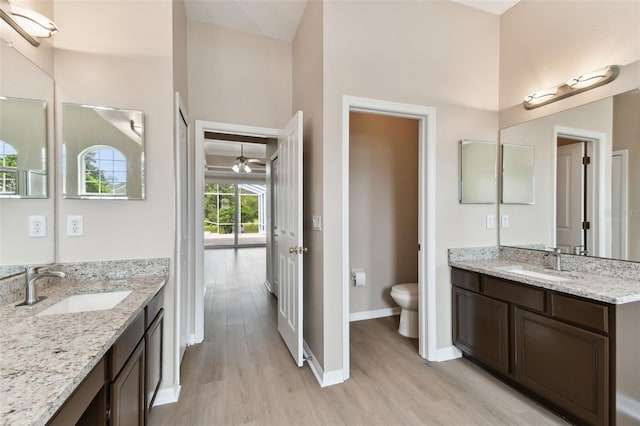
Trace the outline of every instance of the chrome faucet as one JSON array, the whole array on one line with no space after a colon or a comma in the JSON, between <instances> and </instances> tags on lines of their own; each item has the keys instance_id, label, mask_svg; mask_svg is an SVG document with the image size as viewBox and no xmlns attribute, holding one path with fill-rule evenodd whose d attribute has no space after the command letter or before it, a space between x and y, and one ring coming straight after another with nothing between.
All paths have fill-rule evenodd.
<instances>
[{"instance_id":1,"label":"chrome faucet","mask_svg":"<svg viewBox=\"0 0 640 426\"><path fill-rule=\"evenodd\" d=\"M549 252L545 255L548 256L553 256L553 269L557 271L561 271L561 256L562 252L560 248L551 248Z\"/></svg>"},{"instance_id":2,"label":"chrome faucet","mask_svg":"<svg viewBox=\"0 0 640 426\"><path fill-rule=\"evenodd\" d=\"M26 267L25 279L26 283L25 292L25 301L20 305L32 305L38 301L37 293L35 285L36 280L40 278L47 277L57 277L61 278L65 277L64 272L58 271L46 271L40 272L38 267Z\"/></svg>"}]
</instances>

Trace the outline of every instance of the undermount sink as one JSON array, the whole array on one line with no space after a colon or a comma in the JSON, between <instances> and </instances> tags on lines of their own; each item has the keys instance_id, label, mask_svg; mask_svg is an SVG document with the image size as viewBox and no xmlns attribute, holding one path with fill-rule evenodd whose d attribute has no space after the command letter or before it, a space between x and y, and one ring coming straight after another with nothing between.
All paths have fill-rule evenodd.
<instances>
[{"instance_id":1,"label":"undermount sink","mask_svg":"<svg viewBox=\"0 0 640 426\"><path fill-rule=\"evenodd\" d=\"M73 313L105 310L112 309L128 296L131 292L131 290L124 291L100 293L84 294L70 296L53 305L39 313L35 316L42 316L58 314Z\"/></svg>"},{"instance_id":2,"label":"undermount sink","mask_svg":"<svg viewBox=\"0 0 640 426\"><path fill-rule=\"evenodd\" d=\"M536 278L545 280L561 282L562 281L569 281L571 278L562 277L555 275L539 272L529 270L525 269L521 266L509 266L509 267L500 268L504 270L504 271L521 275L527 276L532 278Z\"/></svg>"}]
</instances>

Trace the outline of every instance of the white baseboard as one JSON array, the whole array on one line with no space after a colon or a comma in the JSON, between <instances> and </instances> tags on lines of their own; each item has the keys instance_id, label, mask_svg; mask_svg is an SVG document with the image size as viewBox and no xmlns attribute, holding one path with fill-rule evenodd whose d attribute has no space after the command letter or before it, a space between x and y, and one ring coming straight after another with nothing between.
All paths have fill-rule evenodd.
<instances>
[{"instance_id":1,"label":"white baseboard","mask_svg":"<svg viewBox=\"0 0 640 426\"><path fill-rule=\"evenodd\" d=\"M623 413L628 416L636 420L640 423L640 401L632 398L622 393L618 392L616 395L616 410Z\"/></svg>"},{"instance_id":2,"label":"white baseboard","mask_svg":"<svg viewBox=\"0 0 640 426\"><path fill-rule=\"evenodd\" d=\"M350 322L356 321L373 319L391 316L395 315L399 315L401 311L401 307L396 307L392 308L385 308L376 310L366 311L351 313L349 317Z\"/></svg>"},{"instance_id":3,"label":"white baseboard","mask_svg":"<svg viewBox=\"0 0 640 426\"><path fill-rule=\"evenodd\" d=\"M158 406L177 402L179 398L181 387L180 385L175 385L174 387L162 388L159 389L154 401L153 406Z\"/></svg>"},{"instance_id":4,"label":"white baseboard","mask_svg":"<svg viewBox=\"0 0 640 426\"><path fill-rule=\"evenodd\" d=\"M462 358L462 352L454 346L452 344L451 346L440 348L436 350L435 359L429 361L441 362L455 359Z\"/></svg>"},{"instance_id":5,"label":"white baseboard","mask_svg":"<svg viewBox=\"0 0 640 426\"><path fill-rule=\"evenodd\" d=\"M305 341L303 341L304 356L307 360L307 363L309 366L321 387L325 387L345 382L343 379L343 374L342 370L336 370L328 372L324 372L322 368L313 354Z\"/></svg>"}]
</instances>

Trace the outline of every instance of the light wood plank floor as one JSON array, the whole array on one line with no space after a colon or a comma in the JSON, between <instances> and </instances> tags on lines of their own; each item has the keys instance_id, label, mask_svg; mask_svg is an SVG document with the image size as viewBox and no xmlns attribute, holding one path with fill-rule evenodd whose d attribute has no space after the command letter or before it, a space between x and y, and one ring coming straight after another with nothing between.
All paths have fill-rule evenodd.
<instances>
[{"instance_id":1,"label":"light wood plank floor","mask_svg":"<svg viewBox=\"0 0 640 426\"><path fill-rule=\"evenodd\" d=\"M553 425L566 424L558 417L492 377L471 362L463 359L440 363L429 363L418 357L416 341L402 337L396 332L398 317L356 322L351 324L351 379L342 384L322 389L308 367L297 368L278 333L276 323L276 300L264 287L265 248L252 249L206 250L205 342L187 349L182 366L182 390L179 402L153 408L150 420L151 425L446 425Z\"/></svg>"}]
</instances>

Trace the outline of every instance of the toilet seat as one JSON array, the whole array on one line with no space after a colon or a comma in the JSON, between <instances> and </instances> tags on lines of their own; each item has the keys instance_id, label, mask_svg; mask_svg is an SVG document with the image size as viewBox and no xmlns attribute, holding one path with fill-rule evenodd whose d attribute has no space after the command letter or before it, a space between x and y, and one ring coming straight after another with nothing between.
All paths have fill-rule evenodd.
<instances>
[{"instance_id":1,"label":"toilet seat","mask_svg":"<svg viewBox=\"0 0 640 426\"><path fill-rule=\"evenodd\" d=\"M392 290L394 293L412 295L418 295L418 283L403 283L399 284L396 284L392 286Z\"/></svg>"}]
</instances>

